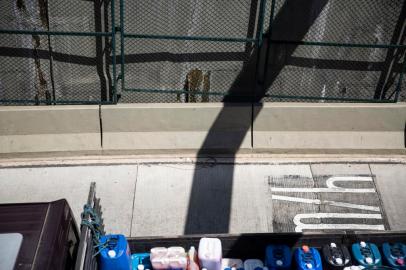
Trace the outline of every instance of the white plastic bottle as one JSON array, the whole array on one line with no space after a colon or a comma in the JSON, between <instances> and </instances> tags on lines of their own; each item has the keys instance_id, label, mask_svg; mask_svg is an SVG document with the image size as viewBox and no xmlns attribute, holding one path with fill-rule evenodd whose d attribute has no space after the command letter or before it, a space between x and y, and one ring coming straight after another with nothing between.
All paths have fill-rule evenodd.
<instances>
[{"instance_id":1,"label":"white plastic bottle","mask_svg":"<svg viewBox=\"0 0 406 270\"><path fill-rule=\"evenodd\" d=\"M216 238L202 238L200 241L198 251L198 257L202 268L206 268L208 270L221 270L222 251L222 247L220 239Z\"/></svg>"},{"instance_id":2,"label":"white plastic bottle","mask_svg":"<svg viewBox=\"0 0 406 270\"><path fill-rule=\"evenodd\" d=\"M193 245L189 250L188 255L188 270L199 270L198 258L196 250Z\"/></svg>"}]
</instances>

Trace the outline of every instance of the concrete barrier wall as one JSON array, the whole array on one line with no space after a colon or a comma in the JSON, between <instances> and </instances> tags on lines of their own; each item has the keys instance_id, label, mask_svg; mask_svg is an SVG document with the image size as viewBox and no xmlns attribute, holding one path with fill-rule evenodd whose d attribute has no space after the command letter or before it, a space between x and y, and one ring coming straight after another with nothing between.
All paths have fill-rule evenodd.
<instances>
[{"instance_id":1,"label":"concrete barrier wall","mask_svg":"<svg viewBox=\"0 0 406 270\"><path fill-rule=\"evenodd\" d=\"M392 104L340 104L270 103L254 106L254 118L253 132L251 131L252 115L252 105L235 104L231 105L207 104L124 104L108 106L102 106L100 112L98 106L0 107L0 153L75 151L115 150L144 151L152 150L157 151L188 149L198 151L202 149L209 151L222 150L233 152L242 149L258 151L322 149L331 150L405 150L406 103Z\"/></svg>"},{"instance_id":2,"label":"concrete barrier wall","mask_svg":"<svg viewBox=\"0 0 406 270\"><path fill-rule=\"evenodd\" d=\"M103 139L103 150L119 150L194 149L199 149L203 146L208 149L226 149L251 148L251 105L224 105L220 103L212 104L133 104L102 107Z\"/></svg>"},{"instance_id":3,"label":"concrete barrier wall","mask_svg":"<svg viewBox=\"0 0 406 270\"><path fill-rule=\"evenodd\" d=\"M254 122L253 144L255 149L372 149L405 149L406 103L394 104L323 104L265 103L264 106L255 106L257 117Z\"/></svg>"},{"instance_id":4,"label":"concrete barrier wall","mask_svg":"<svg viewBox=\"0 0 406 270\"><path fill-rule=\"evenodd\" d=\"M42 152L67 151L78 151L101 150L99 111L99 106L53 106L9 107L0 107L0 153Z\"/></svg>"}]
</instances>

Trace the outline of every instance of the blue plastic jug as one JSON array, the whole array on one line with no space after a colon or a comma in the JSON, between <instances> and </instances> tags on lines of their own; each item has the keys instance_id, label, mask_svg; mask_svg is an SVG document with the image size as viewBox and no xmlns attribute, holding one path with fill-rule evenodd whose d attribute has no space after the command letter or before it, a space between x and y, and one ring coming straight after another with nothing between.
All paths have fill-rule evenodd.
<instances>
[{"instance_id":1,"label":"blue plastic jug","mask_svg":"<svg viewBox=\"0 0 406 270\"><path fill-rule=\"evenodd\" d=\"M286 245L268 245L266 249L265 264L270 270L282 270L289 269L291 268L291 264L292 258L291 249Z\"/></svg>"},{"instance_id":2,"label":"blue plastic jug","mask_svg":"<svg viewBox=\"0 0 406 270\"><path fill-rule=\"evenodd\" d=\"M297 269L300 270L322 270L322 265L321 258L320 254L316 248L305 246L300 247L302 248L297 248L295 252L295 260L297 265Z\"/></svg>"},{"instance_id":3,"label":"blue plastic jug","mask_svg":"<svg viewBox=\"0 0 406 270\"><path fill-rule=\"evenodd\" d=\"M403 270L406 270L406 245L401 243L393 243L395 244L388 243L384 243L382 246L383 256L384 254L385 262L391 267Z\"/></svg>"},{"instance_id":4,"label":"blue plastic jug","mask_svg":"<svg viewBox=\"0 0 406 270\"><path fill-rule=\"evenodd\" d=\"M117 234L119 235L105 235L100 238L101 245L100 243L99 270L132 270L131 259L131 254L129 246L127 241L124 235Z\"/></svg>"},{"instance_id":5,"label":"blue plastic jug","mask_svg":"<svg viewBox=\"0 0 406 270\"><path fill-rule=\"evenodd\" d=\"M362 241L363 242L353 244L352 247L352 252L354 257L360 265L365 266L363 267L381 266L382 264L381 256L378 248L375 244L371 243L367 243Z\"/></svg>"}]
</instances>

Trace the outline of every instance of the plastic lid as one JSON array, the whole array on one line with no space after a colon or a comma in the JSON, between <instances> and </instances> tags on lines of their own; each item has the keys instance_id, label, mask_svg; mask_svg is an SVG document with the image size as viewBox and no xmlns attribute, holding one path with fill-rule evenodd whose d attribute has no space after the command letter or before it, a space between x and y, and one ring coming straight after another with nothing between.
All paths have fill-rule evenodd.
<instances>
[{"instance_id":1,"label":"plastic lid","mask_svg":"<svg viewBox=\"0 0 406 270\"><path fill-rule=\"evenodd\" d=\"M360 270L362 269L358 266L353 265L351 266L346 267L342 270Z\"/></svg>"},{"instance_id":2,"label":"plastic lid","mask_svg":"<svg viewBox=\"0 0 406 270\"><path fill-rule=\"evenodd\" d=\"M362 247L366 247L367 246L366 242L362 241L360 243L361 248Z\"/></svg>"},{"instance_id":3,"label":"plastic lid","mask_svg":"<svg viewBox=\"0 0 406 270\"><path fill-rule=\"evenodd\" d=\"M179 255L184 254L186 253L184 248L182 247L176 246L172 246L174 247L170 247L167 249L168 255L168 256L175 255Z\"/></svg>"},{"instance_id":4,"label":"plastic lid","mask_svg":"<svg viewBox=\"0 0 406 270\"><path fill-rule=\"evenodd\" d=\"M339 265L342 265L343 263L343 262L342 258L335 258L335 262Z\"/></svg>"},{"instance_id":5,"label":"plastic lid","mask_svg":"<svg viewBox=\"0 0 406 270\"><path fill-rule=\"evenodd\" d=\"M281 260L276 260L276 265L278 266L282 266L283 265L283 261Z\"/></svg>"},{"instance_id":6,"label":"plastic lid","mask_svg":"<svg viewBox=\"0 0 406 270\"><path fill-rule=\"evenodd\" d=\"M163 247L155 247L150 250L151 258L156 257L164 256L166 255L168 251L167 248Z\"/></svg>"},{"instance_id":7,"label":"plastic lid","mask_svg":"<svg viewBox=\"0 0 406 270\"><path fill-rule=\"evenodd\" d=\"M372 264L373 263L373 259L371 257L367 257L365 260L367 264Z\"/></svg>"},{"instance_id":8,"label":"plastic lid","mask_svg":"<svg viewBox=\"0 0 406 270\"><path fill-rule=\"evenodd\" d=\"M396 258L396 262L398 265L402 265L402 267L405 263L403 258L398 258L397 260Z\"/></svg>"},{"instance_id":9,"label":"plastic lid","mask_svg":"<svg viewBox=\"0 0 406 270\"><path fill-rule=\"evenodd\" d=\"M138 270L144 270L144 268L145 268L143 264L139 264L137 267Z\"/></svg>"},{"instance_id":10,"label":"plastic lid","mask_svg":"<svg viewBox=\"0 0 406 270\"><path fill-rule=\"evenodd\" d=\"M108 255L111 259L112 258L116 257L116 253L115 250L110 250L108 251Z\"/></svg>"}]
</instances>

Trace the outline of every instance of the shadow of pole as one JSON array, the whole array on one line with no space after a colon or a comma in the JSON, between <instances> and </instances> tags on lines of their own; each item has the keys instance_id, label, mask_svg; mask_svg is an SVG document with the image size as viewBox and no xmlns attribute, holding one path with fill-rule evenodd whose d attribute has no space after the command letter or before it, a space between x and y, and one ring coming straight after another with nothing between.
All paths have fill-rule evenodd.
<instances>
[{"instance_id":1,"label":"shadow of pole","mask_svg":"<svg viewBox=\"0 0 406 270\"><path fill-rule=\"evenodd\" d=\"M230 88L228 94L223 98L224 105L210 129L197 155L198 160L214 149L227 153L230 157L229 164L221 167L221 172L213 177L208 178L207 170L199 169L197 164L194 173L187 214L184 234L225 233L229 232L234 174L234 164L236 153L240 148L251 129L254 121L262 108L261 102L265 95L266 91L282 70L284 63L272 61L280 52L282 45L272 45L269 49L269 60L266 61L271 68L265 77L259 85L255 84L251 110L251 122L245 122L234 132L232 137L219 136L224 125L234 118L238 120L239 116L231 114L236 106L235 102L246 100L248 90L252 89L252 82L256 81L256 73L260 74L265 70L256 70L257 64L257 59L266 59L266 48L270 45L267 40L261 48L255 48L250 58L245 64L242 70ZM272 24L272 35L279 39L292 40L302 40L324 7L328 0L286 0L276 16ZM297 47L291 44L284 52L284 57L290 57Z\"/></svg>"},{"instance_id":2,"label":"shadow of pole","mask_svg":"<svg viewBox=\"0 0 406 270\"><path fill-rule=\"evenodd\" d=\"M379 79L377 85L374 96L375 99L382 99L387 98L388 91L393 85L396 78L401 72L401 64L397 66L397 63L400 63L404 56L405 52L404 48L389 48L384 61L384 67L382 71ZM404 44L406 37L406 32L405 28L406 22L406 2L404 2L400 13L391 39L390 44Z\"/></svg>"}]
</instances>

